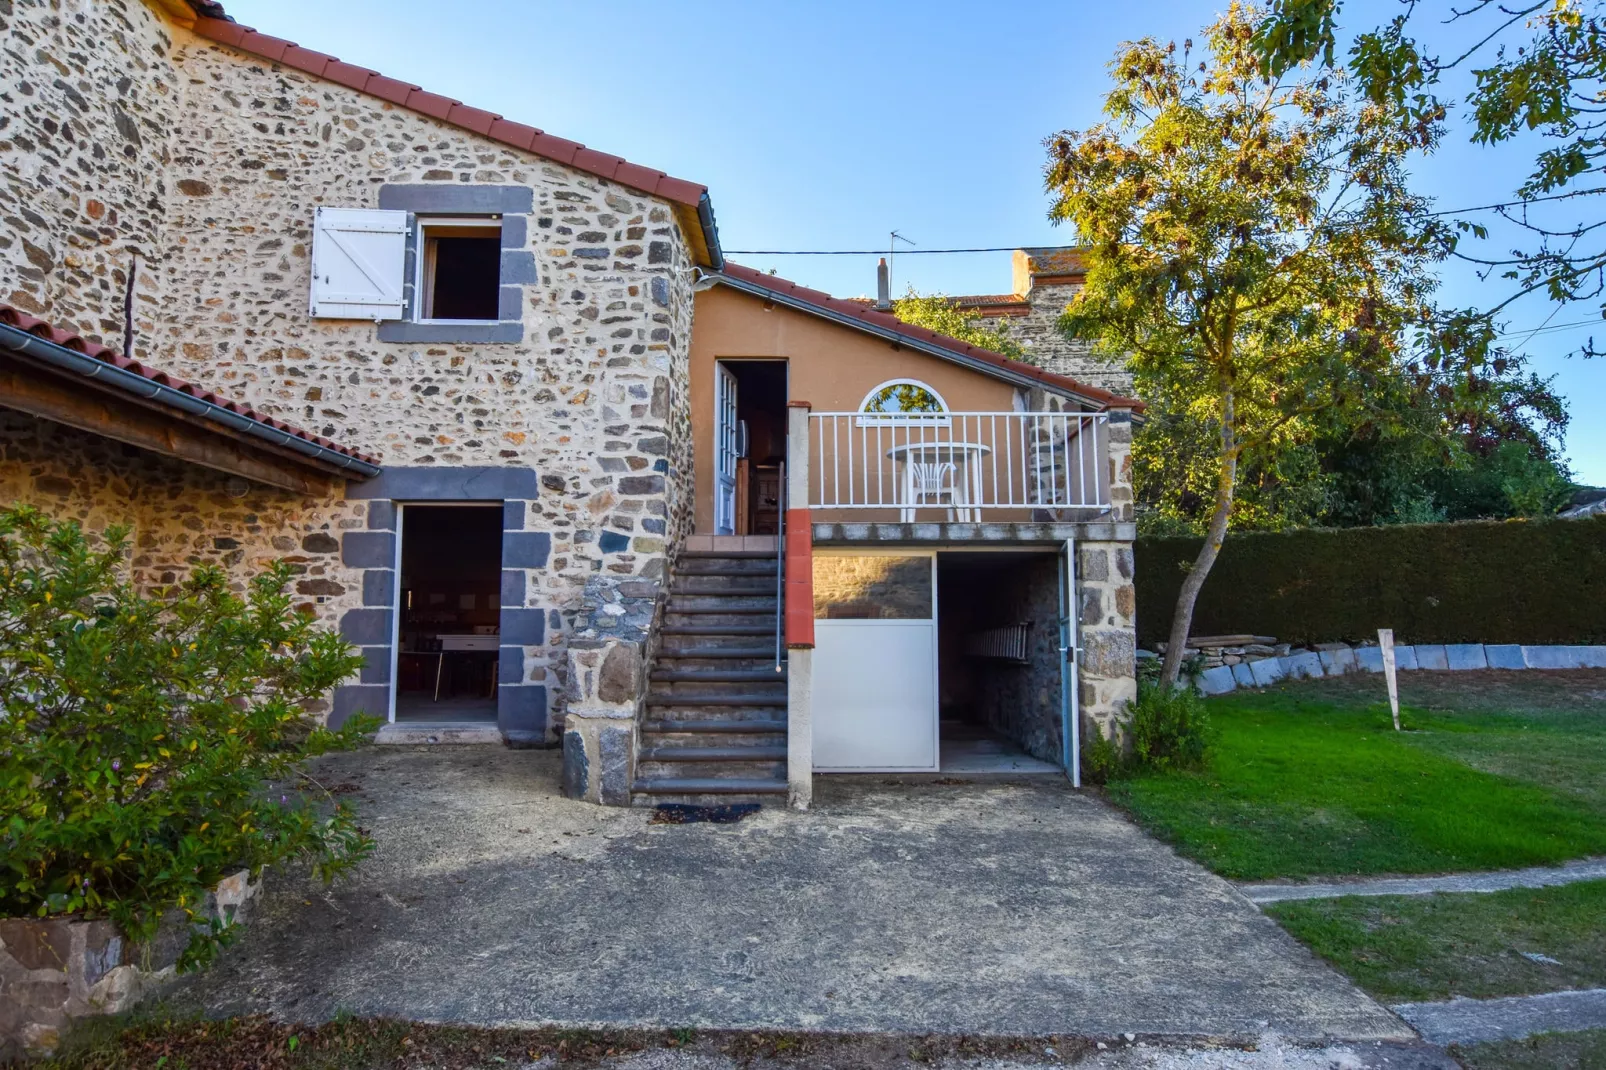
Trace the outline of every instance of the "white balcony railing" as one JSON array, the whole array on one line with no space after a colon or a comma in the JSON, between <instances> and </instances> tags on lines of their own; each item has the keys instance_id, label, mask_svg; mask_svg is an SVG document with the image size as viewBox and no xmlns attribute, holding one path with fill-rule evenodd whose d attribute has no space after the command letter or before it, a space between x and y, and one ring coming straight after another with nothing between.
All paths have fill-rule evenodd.
<instances>
[{"instance_id":1,"label":"white balcony railing","mask_svg":"<svg viewBox=\"0 0 1606 1070\"><path fill-rule=\"evenodd\" d=\"M1017 511L1019 519L1080 519L1109 508L1107 413L948 412L899 414L817 413L809 415L809 503L811 510L894 510L901 521L936 519L978 521L999 511Z\"/></svg>"}]
</instances>

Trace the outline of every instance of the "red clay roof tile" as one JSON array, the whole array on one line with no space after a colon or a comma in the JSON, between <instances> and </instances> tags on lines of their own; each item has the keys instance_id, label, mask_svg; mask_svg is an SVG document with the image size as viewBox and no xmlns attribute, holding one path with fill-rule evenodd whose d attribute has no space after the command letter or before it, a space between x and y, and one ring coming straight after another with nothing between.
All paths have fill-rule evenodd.
<instances>
[{"instance_id":1,"label":"red clay roof tile","mask_svg":"<svg viewBox=\"0 0 1606 1070\"><path fill-rule=\"evenodd\" d=\"M498 119L490 128L488 136L495 140L520 148L527 149L533 140L542 133L538 129L506 119Z\"/></svg>"},{"instance_id":2,"label":"red clay roof tile","mask_svg":"<svg viewBox=\"0 0 1606 1070\"><path fill-rule=\"evenodd\" d=\"M452 98L422 90L414 90L406 100L404 106L434 119L445 121L453 108L461 102Z\"/></svg>"},{"instance_id":3,"label":"red clay roof tile","mask_svg":"<svg viewBox=\"0 0 1606 1070\"><path fill-rule=\"evenodd\" d=\"M368 81L365 92L396 104L405 106L410 94L422 88L382 75L377 75Z\"/></svg>"},{"instance_id":4,"label":"red clay roof tile","mask_svg":"<svg viewBox=\"0 0 1606 1070\"><path fill-rule=\"evenodd\" d=\"M894 331L914 341L921 341L1039 382L1111 407L1129 408L1141 412L1146 407L1141 400L1123 396L994 352L898 319L867 305L862 299L841 299L799 285L791 281L727 261L721 273L744 282L797 300L852 317L866 324Z\"/></svg>"},{"instance_id":5,"label":"red clay roof tile","mask_svg":"<svg viewBox=\"0 0 1606 1070\"><path fill-rule=\"evenodd\" d=\"M486 136L494 124L502 116L469 105L459 104L454 106L446 121L454 125L462 127L482 136Z\"/></svg>"},{"instance_id":6,"label":"red clay roof tile","mask_svg":"<svg viewBox=\"0 0 1606 1070\"><path fill-rule=\"evenodd\" d=\"M162 370L128 358L115 350L91 341L7 305L0 305L0 322L46 340L214 404L247 418L342 454L373 464L380 463L378 459L258 412L251 408L169 374Z\"/></svg>"}]
</instances>

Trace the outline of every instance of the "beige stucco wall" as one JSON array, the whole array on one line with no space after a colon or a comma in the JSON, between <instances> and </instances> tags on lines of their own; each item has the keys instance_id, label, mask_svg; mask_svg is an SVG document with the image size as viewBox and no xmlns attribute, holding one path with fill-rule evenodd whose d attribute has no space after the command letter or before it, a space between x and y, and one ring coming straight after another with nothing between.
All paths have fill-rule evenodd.
<instances>
[{"instance_id":1,"label":"beige stucco wall","mask_svg":"<svg viewBox=\"0 0 1606 1070\"><path fill-rule=\"evenodd\" d=\"M537 472L541 492L526 502L525 527L551 536L549 563L528 573L526 606L554 611L544 644L526 649L524 682L550 687L552 740L561 726L568 647L639 619L690 521L691 429L688 407L691 300L688 246L668 203L202 38L169 22L141 0L0 4L0 81L11 93L0 114L0 298L120 349L126 250L135 245L144 253L136 282L136 357L379 459L387 469L498 466ZM375 323L309 318L311 227L316 206L377 207L380 187L390 183L519 185L535 191L526 248L535 258L537 282L523 287L524 340L516 344L381 343ZM246 523L239 507L199 493L184 507L197 537L235 540L240 570L315 531L363 528L366 505L337 492L329 500L302 503L273 524ZM341 565L338 552L326 566L328 579L348 592L318 605L331 624L360 602L361 572ZM94 501L108 500L132 484L100 481ZM625 538L624 548L603 553L598 543L609 531ZM8 458L6 479L20 486L27 474ZM623 601L639 609L612 615L598 610Z\"/></svg>"},{"instance_id":2,"label":"beige stucco wall","mask_svg":"<svg viewBox=\"0 0 1606 1070\"><path fill-rule=\"evenodd\" d=\"M904 349L818 317L779 306L766 306L763 300L720 285L696 294L691 350L691 415L695 441L695 531L713 533L713 467L715 362L724 359L787 359L789 373L788 400L809 402L815 412L855 412L871 389L891 379L910 378L929 384L954 411L1007 412L1014 410L1017 387L917 351Z\"/></svg>"}]
</instances>

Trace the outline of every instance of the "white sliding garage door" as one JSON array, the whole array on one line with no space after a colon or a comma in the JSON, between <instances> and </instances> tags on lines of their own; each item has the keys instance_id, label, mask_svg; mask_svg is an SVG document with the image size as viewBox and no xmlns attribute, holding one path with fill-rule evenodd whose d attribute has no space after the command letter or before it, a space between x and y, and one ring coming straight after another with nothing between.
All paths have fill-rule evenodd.
<instances>
[{"instance_id":1,"label":"white sliding garage door","mask_svg":"<svg viewBox=\"0 0 1606 1070\"><path fill-rule=\"evenodd\" d=\"M820 772L936 771L939 766L935 554L901 550L882 552L820 553L814 557L815 647L813 658L813 765Z\"/></svg>"}]
</instances>

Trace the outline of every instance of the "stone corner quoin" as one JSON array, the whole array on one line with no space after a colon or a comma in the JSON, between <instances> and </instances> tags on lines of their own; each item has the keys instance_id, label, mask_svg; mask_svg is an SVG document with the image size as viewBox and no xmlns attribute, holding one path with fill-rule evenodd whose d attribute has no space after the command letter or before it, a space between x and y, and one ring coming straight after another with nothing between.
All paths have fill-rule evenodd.
<instances>
[{"instance_id":1,"label":"stone corner quoin","mask_svg":"<svg viewBox=\"0 0 1606 1070\"><path fill-rule=\"evenodd\" d=\"M691 435L686 400L692 299L690 250L671 204L331 82L192 35L137 0L106 0L66 19L44 6L7 7L0 20L20 47L0 51L0 82L28 89L4 105L8 141L29 166L0 169L0 301L120 350L129 256L134 252L134 357L380 460L387 480L397 472L519 470L530 478L474 494L508 503L502 609L522 611L518 645L505 648L500 681L527 743L557 744L570 694L570 644L641 641L670 550L690 527ZM0 412L0 427L17 462L0 468L0 493L97 527L132 521L137 582L168 583L202 562L218 562L240 579L275 557L292 561L302 602L377 653L393 565L394 500L339 486L311 499L162 458L136 457L84 432ZM507 226L502 318L518 325L517 341L390 341L374 322L310 318L312 220L316 207L379 208L383 189L487 187L518 191L519 224ZM372 708L389 671L372 664L325 713Z\"/></svg>"}]
</instances>

